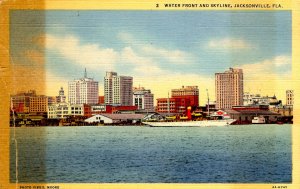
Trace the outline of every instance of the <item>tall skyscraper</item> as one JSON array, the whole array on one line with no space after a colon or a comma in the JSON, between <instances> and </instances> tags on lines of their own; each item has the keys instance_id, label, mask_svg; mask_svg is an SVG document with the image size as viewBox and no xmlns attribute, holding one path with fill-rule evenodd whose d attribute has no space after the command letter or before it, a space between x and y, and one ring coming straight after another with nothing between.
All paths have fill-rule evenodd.
<instances>
[{"instance_id":1,"label":"tall skyscraper","mask_svg":"<svg viewBox=\"0 0 300 189\"><path fill-rule=\"evenodd\" d=\"M68 91L69 103L72 104L97 104L98 102L98 82L93 80L92 78L88 78L87 75L86 69L85 68L84 78L79 79L72 81L71 80L68 84Z\"/></svg>"},{"instance_id":2,"label":"tall skyscraper","mask_svg":"<svg viewBox=\"0 0 300 189\"><path fill-rule=\"evenodd\" d=\"M221 109L228 109L233 107L231 106L243 105L243 73L242 69L236 69L230 68L229 70L222 73L215 73L215 84L216 104L216 108Z\"/></svg>"},{"instance_id":3,"label":"tall skyscraper","mask_svg":"<svg viewBox=\"0 0 300 189\"><path fill-rule=\"evenodd\" d=\"M116 72L106 72L106 75L104 79L104 100L106 104L113 104L120 103L119 82L119 80Z\"/></svg>"},{"instance_id":4,"label":"tall skyscraper","mask_svg":"<svg viewBox=\"0 0 300 189\"><path fill-rule=\"evenodd\" d=\"M292 106L294 102L294 91L292 90L286 90L286 105L288 106Z\"/></svg>"},{"instance_id":5,"label":"tall skyscraper","mask_svg":"<svg viewBox=\"0 0 300 189\"><path fill-rule=\"evenodd\" d=\"M132 106L132 101L133 91L132 93L133 78L129 76L118 76L116 72L106 72L106 75L104 79L104 95L105 103L108 104L120 104L126 106Z\"/></svg>"},{"instance_id":6,"label":"tall skyscraper","mask_svg":"<svg viewBox=\"0 0 300 189\"><path fill-rule=\"evenodd\" d=\"M129 76L120 76L120 95L121 105L126 106L132 106L133 102L133 90L132 92L133 85L133 78Z\"/></svg>"},{"instance_id":7,"label":"tall skyscraper","mask_svg":"<svg viewBox=\"0 0 300 189\"><path fill-rule=\"evenodd\" d=\"M138 110L153 111L154 111L154 96L151 92L151 90L144 89L143 87L133 88L133 105L136 106L137 106Z\"/></svg>"}]
</instances>

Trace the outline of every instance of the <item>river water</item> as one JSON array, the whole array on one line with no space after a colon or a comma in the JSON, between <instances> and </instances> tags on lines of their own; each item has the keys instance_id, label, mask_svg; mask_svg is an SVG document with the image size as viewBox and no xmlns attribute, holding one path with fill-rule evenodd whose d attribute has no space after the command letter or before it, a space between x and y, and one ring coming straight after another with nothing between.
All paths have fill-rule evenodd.
<instances>
[{"instance_id":1,"label":"river water","mask_svg":"<svg viewBox=\"0 0 300 189\"><path fill-rule=\"evenodd\" d=\"M188 127L160 128L124 126L92 127L49 127L27 128L15 128L16 136L18 143L18 181L25 183L33 182L64 183L74 182L87 183L288 183L292 181L291 125L246 125L241 126L215 127ZM11 148L10 181L15 183L15 144L13 140L13 128L11 128Z\"/></svg>"}]
</instances>

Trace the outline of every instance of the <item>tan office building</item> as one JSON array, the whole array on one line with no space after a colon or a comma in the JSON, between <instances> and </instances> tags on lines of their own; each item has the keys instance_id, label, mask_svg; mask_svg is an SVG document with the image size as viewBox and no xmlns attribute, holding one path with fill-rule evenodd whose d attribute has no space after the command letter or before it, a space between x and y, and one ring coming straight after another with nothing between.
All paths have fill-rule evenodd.
<instances>
[{"instance_id":1,"label":"tan office building","mask_svg":"<svg viewBox=\"0 0 300 189\"><path fill-rule=\"evenodd\" d=\"M230 68L230 69L222 73L215 73L215 84L216 104L216 108L221 109L229 109L233 107L231 106L243 105L243 73L242 69L236 69Z\"/></svg>"},{"instance_id":2,"label":"tan office building","mask_svg":"<svg viewBox=\"0 0 300 189\"><path fill-rule=\"evenodd\" d=\"M123 106L132 106L133 100L133 93L132 89L133 83L133 77L127 76L118 76L116 72L106 72L106 76L104 78L104 100L106 104L119 104Z\"/></svg>"},{"instance_id":3,"label":"tan office building","mask_svg":"<svg viewBox=\"0 0 300 189\"><path fill-rule=\"evenodd\" d=\"M133 106L135 106L139 109L137 110L154 111L154 96L151 92L151 90L143 88L144 87L139 87L137 88L133 88Z\"/></svg>"},{"instance_id":4,"label":"tan office building","mask_svg":"<svg viewBox=\"0 0 300 189\"><path fill-rule=\"evenodd\" d=\"M40 96L36 96L30 97L30 112L33 113L43 113L47 112L48 104L48 97L43 95L38 95Z\"/></svg>"},{"instance_id":5,"label":"tan office building","mask_svg":"<svg viewBox=\"0 0 300 189\"><path fill-rule=\"evenodd\" d=\"M286 90L286 105L289 106L293 106L294 100L294 91L292 90Z\"/></svg>"}]
</instances>

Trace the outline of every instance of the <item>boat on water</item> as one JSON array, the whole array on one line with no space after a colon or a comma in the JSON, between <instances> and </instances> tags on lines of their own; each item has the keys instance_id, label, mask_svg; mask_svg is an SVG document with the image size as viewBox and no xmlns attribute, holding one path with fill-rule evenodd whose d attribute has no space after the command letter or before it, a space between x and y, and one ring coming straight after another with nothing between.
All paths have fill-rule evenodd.
<instances>
[{"instance_id":1,"label":"boat on water","mask_svg":"<svg viewBox=\"0 0 300 189\"><path fill-rule=\"evenodd\" d=\"M262 116L257 116L259 117L254 117L252 120L252 124L265 124L266 122L265 118Z\"/></svg>"},{"instance_id":2,"label":"boat on water","mask_svg":"<svg viewBox=\"0 0 300 189\"><path fill-rule=\"evenodd\" d=\"M163 121L151 122L144 122L142 123L151 127L200 127L219 126L226 126L230 125L237 120L233 119L224 119L222 120L211 120L193 121L181 121L167 122Z\"/></svg>"},{"instance_id":3,"label":"boat on water","mask_svg":"<svg viewBox=\"0 0 300 189\"><path fill-rule=\"evenodd\" d=\"M186 121L181 120L177 121L178 120L170 121L170 119L164 119L160 117L160 119L153 119L153 115L149 115L145 117L143 122L142 123L151 127L201 127L220 126L226 126L230 125L236 121L235 119L230 118L228 114L226 112L222 111L218 111L211 115L210 119L202 120L184 120Z\"/></svg>"}]
</instances>

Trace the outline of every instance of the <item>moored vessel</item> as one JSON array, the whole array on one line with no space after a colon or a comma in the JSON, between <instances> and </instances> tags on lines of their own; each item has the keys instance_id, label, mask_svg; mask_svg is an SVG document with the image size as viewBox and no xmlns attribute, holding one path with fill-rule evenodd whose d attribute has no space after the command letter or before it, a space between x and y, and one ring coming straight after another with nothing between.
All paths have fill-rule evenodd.
<instances>
[{"instance_id":1,"label":"moored vessel","mask_svg":"<svg viewBox=\"0 0 300 189\"><path fill-rule=\"evenodd\" d=\"M223 119L219 120L211 120L193 121L177 121L169 122L165 121L147 122L143 122L143 124L153 127L200 127L219 126L226 126L230 125L236 121L235 119Z\"/></svg>"},{"instance_id":2,"label":"moored vessel","mask_svg":"<svg viewBox=\"0 0 300 189\"><path fill-rule=\"evenodd\" d=\"M186 120L184 121L180 119L181 120L176 120L170 121L170 119L166 119L162 117L158 117L157 119L153 119L155 115L147 115L142 123L149 126L154 127L200 127L219 126L226 126L230 125L236 121L235 119L230 118L230 116L225 112L220 110L210 115L210 119L200 120Z\"/></svg>"},{"instance_id":3,"label":"moored vessel","mask_svg":"<svg viewBox=\"0 0 300 189\"><path fill-rule=\"evenodd\" d=\"M266 122L265 118L262 116L257 116L259 117L255 117L252 119L252 123L255 124L265 124Z\"/></svg>"}]
</instances>

